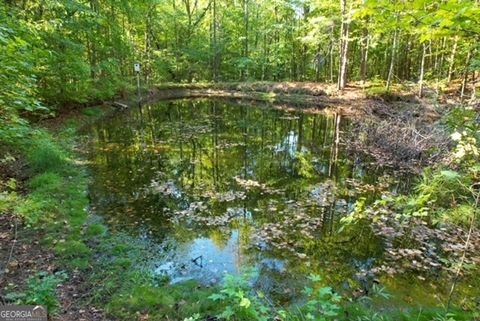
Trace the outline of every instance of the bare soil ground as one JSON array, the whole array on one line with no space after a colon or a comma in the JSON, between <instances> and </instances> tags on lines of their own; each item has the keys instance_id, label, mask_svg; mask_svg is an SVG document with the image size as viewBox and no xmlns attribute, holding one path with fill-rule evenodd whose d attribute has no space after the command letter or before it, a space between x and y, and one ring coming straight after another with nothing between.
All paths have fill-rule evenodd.
<instances>
[{"instance_id":1,"label":"bare soil ground","mask_svg":"<svg viewBox=\"0 0 480 321\"><path fill-rule=\"evenodd\" d=\"M57 265L54 253L40 244L40 241L44 235L40 230L34 230L23 225L20 219L12 215L5 215L0 215L0 262L2 262L0 274L0 304L7 304L10 302L5 296L11 291L12 285L15 285L14 292L22 291L25 287L25 283L28 278L40 272L47 272L51 274L59 271L60 267ZM68 280L60 284L57 288L57 293L60 303L58 314L53 316L51 320L60 321L76 321L107 320L104 316L102 311L93 306L84 308L80 305L80 301L90 290L85 288L86 284L84 281L85 275L79 271L75 271L69 275Z\"/></svg>"}]
</instances>

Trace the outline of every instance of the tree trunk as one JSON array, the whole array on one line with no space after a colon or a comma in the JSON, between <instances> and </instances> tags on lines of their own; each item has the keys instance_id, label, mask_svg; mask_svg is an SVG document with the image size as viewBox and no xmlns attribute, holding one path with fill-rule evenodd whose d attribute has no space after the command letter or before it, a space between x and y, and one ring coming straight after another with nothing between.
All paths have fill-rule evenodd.
<instances>
[{"instance_id":1,"label":"tree trunk","mask_svg":"<svg viewBox=\"0 0 480 321\"><path fill-rule=\"evenodd\" d=\"M340 55L339 74L337 88L338 90L342 90L345 88L347 81L347 66L348 46L349 24L346 15L346 0L340 0L341 12L342 17L340 47Z\"/></svg>"},{"instance_id":2,"label":"tree trunk","mask_svg":"<svg viewBox=\"0 0 480 321\"><path fill-rule=\"evenodd\" d=\"M243 9L244 31L244 36L243 57L247 59L248 59L249 55L249 4L249 0L243 0ZM242 67L241 74L241 79L244 80L249 77L248 76L248 61L247 64L244 69Z\"/></svg>"},{"instance_id":3,"label":"tree trunk","mask_svg":"<svg viewBox=\"0 0 480 321\"><path fill-rule=\"evenodd\" d=\"M174 14L173 14L174 34L175 44L174 48L175 58L175 67L174 80L176 81L180 80L179 73L179 58L180 60L179 53L180 48L179 43L179 39L178 26L176 16L177 16L176 7L176 0L172 0L172 6Z\"/></svg>"},{"instance_id":4,"label":"tree trunk","mask_svg":"<svg viewBox=\"0 0 480 321\"><path fill-rule=\"evenodd\" d=\"M473 71L472 76L472 91L471 96L470 103L474 103L476 98L476 73L477 72Z\"/></svg>"},{"instance_id":5,"label":"tree trunk","mask_svg":"<svg viewBox=\"0 0 480 321\"><path fill-rule=\"evenodd\" d=\"M302 81L306 79L307 63L307 51L308 49L307 44L304 43L302 47L302 51L301 70L301 79ZM308 23L308 18L310 10L310 8L308 4L304 4L303 8L304 18L303 16L304 22L306 26ZM318 68L317 69L316 78L318 82L318 73L319 75ZM305 36L307 35L305 32Z\"/></svg>"},{"instance_id":6,"label":"tree trunk","mask_svg":"<svg viewBox=\"0 0 480 321\"><path fill-rule=\"evenodd\" d=\"M362 31L361 45L361 49L360 53L361 55L360 60L361 58L360 65L360 77L362 85L365 84L366 80L367 69L368 49L369 42L368 37L368 30L365 28L363 28Z\"/></svg>"},{"instance_id":7,"label":"tree trunk","mask_svg":"<svg viewBox=\"0 0 480 321\"><path fill-rule=\"evenodd\" d=\"M393 41L391 53L391 57L389 70L387 80L386 90L389 91L391 86L394 72L395 60L398 34L399 32L397 27L394 32L393 39ZM398 20L398 12L397 14L397 22Z\"/></svg>"},{"instance_id":8,"label":"tree trunk","mask_svg":"<svg viewBox=\"0 0 480 321\"><path fill-rule=\"evenodd\" d=\"M423 47L421 63L419 81L419 90L418 95L421 99L423 95L423 87L424 73L425 61L426 51L426 47L425 43L423 43Z\"/></svg>"},{"instance_id":9,"label":"tree trunk","mask_svg":"<svg viewBox=\"0 0 480 321\"><path fill-rule=\"evenodd\" d=\"M360 74L361 84L364 85L366 80L367 67L368 49L368 43L369 45L368 36L368 30L366 26L368 25L368 18L369 17L365 18L363 22L364 26L362 29L361 39L360 43L361 47L360 52ZM366 2L366 0L362 0L362 6L365 6Z\"/></svg>"},{"instance_id":10,"label":"tree trunk","mask_svg":"<svg viewBox=\"0 0 480 321\"><path fill-rule=\"evenodd\" d=\"M469 71L469 67L472 53L472 49L469 49L467 56L466 63L465 63L463 79L461 89L461 101L463 101L465 91L467 84Z\"/></svg>"},{"instance_id":11,"label":"tree trunk","mask_svg":"<svg viewBox=\"0 0 480 321\"><path fill-rule=\"evenodd\" d=\"M453 45L452 50L449 61L449 65L447 81L449 83L451 82L453 74L454 62L458 44L458 36L455 36Z\"/></svg>"},{"instance_id":12,"label":"tree trunk","mask_svg":"<svg viewBox=\"0 0 480 321\"><path fill-rule=\"evenodd\" d=\"M213 23L212 27L213 35L213 69L213 81L216 82L218 81L219 69L219 57L218 48L217 29L218 25L217 20L217 5L216 0L213 0L213 5L212 9L213 13Z\"/></svg>"},{"instance_id":13,"label":"tree trunk","mask_svg":"<svg viewBox=\"0 0 480 321\"><path fill-rule=\"evenodd\" d=\"M333 56L334 48L334 43L333 39L334 31L334 27L332 24L331 31L331 35L330 48L329 53L330 51L330 83L333 83L334 75L334 54Z\"/></svg>"}]
</instances>

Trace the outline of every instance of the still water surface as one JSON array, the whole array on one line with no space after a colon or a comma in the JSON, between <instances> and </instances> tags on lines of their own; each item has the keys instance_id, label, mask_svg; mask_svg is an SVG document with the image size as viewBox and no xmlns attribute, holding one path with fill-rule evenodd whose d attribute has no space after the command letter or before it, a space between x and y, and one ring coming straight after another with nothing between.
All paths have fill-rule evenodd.
<instances>
[{"instance_id":1,"label":"still water surface","mask_svg":"<svg viewBox=\"0 0 480 321\"><path fill-rule=\"evenodd\" d=\"M92 203L112 228L154 245L155 252L148 266L155 273L169 275L172 283L194 278L205 284L215 284L227 273L238 273L244 266L255 266L260 273L256 286L284 300L294 299L304 284L307 275L312 272L321 275L326 283L348 293L370 285L376 277L392 292L408 297L412 296L435 303L436 299L422 294L432 290L413 275L392 277L373 276L368 273L369 269L382 262L382 240L375 236L367 226L359 226L341 234L339 220L352 210L355 201L361 197L372 199L383 189L395 190L408 188L409 179L394 177L364 157L349 151L344 138L349 129L349 121L340 115L312 114L252 106L229 101L203 100L176 100L156 103L102 118L91 127L90 151L93 179L90 192Z\"/></svg>"}]
</instances>

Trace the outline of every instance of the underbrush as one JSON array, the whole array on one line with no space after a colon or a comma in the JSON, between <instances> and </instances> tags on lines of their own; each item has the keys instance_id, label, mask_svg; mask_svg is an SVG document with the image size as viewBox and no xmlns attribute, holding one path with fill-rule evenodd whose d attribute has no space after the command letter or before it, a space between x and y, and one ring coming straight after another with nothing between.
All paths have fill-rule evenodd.
<instances>
[{"instance_id":1,"label":"underbrush","mask_svg":"<svg viewBox=\"0 0 480 321\"><path fill-rule=\"evenodd\" d=\"M438 127L434 124L417 126L415 123L408 123L397 120L362 119L353 123L354 129L351 134L349 141L355 149L373 156L379 164L395 167L406 168L418 168L436 163L444 157L451 145L448 139L448 135L444 129Z\"/></svg>"},{"instance_id":2,"label":"underbrush","mask_svg":"<svg viewBox=\"0 0 480 321\"><path fill-rule=\"evenodd\" d=\"M442 120L445 129L450 135L449 140L453 147L444 157L443 161L423 170L423 174L410 195L395 195L386 191L379 200L368 206L362 200L358 201L353 212L342 220L347 226L360 220L366 220L370 222L375 233L383 238L386 247L384 263L375 270L394 274L412 270L421 275L433 275L441 273L450 275L451 283L446 310L450 308L455 296L456 285L462 276L478 274L480 239L480 223L478 206L480 197L479 179L480 175L479 140L480 129L477 119L477 114L470 109L456 108L446 114ZM478 310L478 303L470 299L467 309Z\"/></svg>"}]
</instances>

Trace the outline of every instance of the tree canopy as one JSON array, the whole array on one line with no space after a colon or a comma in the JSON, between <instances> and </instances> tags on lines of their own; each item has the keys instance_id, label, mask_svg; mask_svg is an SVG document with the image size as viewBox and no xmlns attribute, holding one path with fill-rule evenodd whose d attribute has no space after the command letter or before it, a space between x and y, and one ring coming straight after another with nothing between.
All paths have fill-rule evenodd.
<instances>
[{"instance_id":1,"label":"tree canopy","mask_svg":"<svg viewBox=\"0 0 480 321\"><path fill-rule=\"evenodd\" d=\"M0 53L3 66L0 76L1 85L5 90L0 95L3 117L11 108L30 109L40 107L38 100L46 104L59 106L101 100L120 92L126 92L134 82L133 62L142 64L142 81L148 85L158 82L231 81L265 80L278 81L304 81L339 82L339 90L350 81L383 80L390 86L392 82L433 80L440 84L459 78L473 79L480 63L477 57L480 34L480 6L477 1L387 0L270 0L153 0L137 1L115 0L10 0L0 4L0 41L4 49Z\"/></svg>"}]
</instances>

